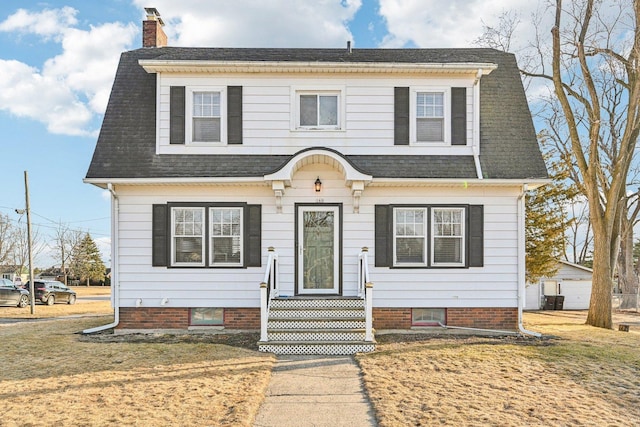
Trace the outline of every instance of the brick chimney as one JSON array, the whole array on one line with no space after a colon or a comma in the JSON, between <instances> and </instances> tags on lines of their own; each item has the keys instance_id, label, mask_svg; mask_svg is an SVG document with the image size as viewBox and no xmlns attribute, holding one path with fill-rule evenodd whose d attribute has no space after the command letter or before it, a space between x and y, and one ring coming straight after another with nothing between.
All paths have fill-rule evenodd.
<instances>
[{"instance_id":1,"label":"brick chimney","mask_svg":"<svg viewBox=\"0 0 640 427\"><path fill-rule=\"evenodd\" d=\"M143 21L143 26L142 43L143 47L160 47L167 46L167 37L162 28L164 25L164 21L160 18L160 14L156 8L145 8L147 15L147 19Z\"/></svg>"}]
</instances>

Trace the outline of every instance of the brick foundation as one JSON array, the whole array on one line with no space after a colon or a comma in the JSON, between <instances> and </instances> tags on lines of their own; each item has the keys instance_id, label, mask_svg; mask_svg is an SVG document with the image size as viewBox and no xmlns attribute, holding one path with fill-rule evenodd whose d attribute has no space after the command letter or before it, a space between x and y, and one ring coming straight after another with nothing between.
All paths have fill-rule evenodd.
<instances>
[{"instance_id":1,"label":"brick foundation","mask_svg":"<svg viewBox=\"0 0 640 427\"><path fill-rule=\"evenodd\" d=\"M446 311L447 320L446 324L452 326L513 331L517 329L517 308L448 308ZM411 308L373 308L373 315L374 319L373 324L374 328L379 330L386 329L411 329Z\"/></svg>"},{"instance_id":2,"label":"brick foundation","mask_svg":"<svg viewBox=\"0 0 640 427\"><path fill-rule=\"evenodd\" d=\"M189 308L167 308L163 307L149 308L139 308L121 307L119 313L121 318L117 329L187 329L189 326ZM224 308L224 327L228 329L260 330L260 308Z\"/></svg>"},{"instance_id":3,"label":"brick foundation","mask_svg":"<svg viewBox=\"0 0 640 427\"><path fill-rule=\"evenodd\" d=\"M120 308L120 321L117 329L187 329L189 325L189 308L167 308L163 307L149 308L139 308ZM447 325L452 326L502 330L517 330L517 308L449 308L446 310L447 316ZM373 327L378 330L389 329L411 329L411 308L373 308ZM254 330L260 330L260 308L224 308L224 325L225 329Z\"/></svg>"}]
</instances>

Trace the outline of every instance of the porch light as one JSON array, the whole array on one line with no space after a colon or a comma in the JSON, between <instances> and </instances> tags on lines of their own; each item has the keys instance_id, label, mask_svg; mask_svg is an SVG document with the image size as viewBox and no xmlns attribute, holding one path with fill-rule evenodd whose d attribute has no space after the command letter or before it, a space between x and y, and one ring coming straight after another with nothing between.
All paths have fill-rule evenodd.
<instances>
[{"instance_id":1,"label":"porch light","mask_svg":"<svg viewBox=\"0 0 640 427\"><path fill-rule=\"evenodd\" d=\"M316 192L320 192L322 188L322 183L318 177L315 182L314 184L315 190Z\"/></svg>"}]
</instances>

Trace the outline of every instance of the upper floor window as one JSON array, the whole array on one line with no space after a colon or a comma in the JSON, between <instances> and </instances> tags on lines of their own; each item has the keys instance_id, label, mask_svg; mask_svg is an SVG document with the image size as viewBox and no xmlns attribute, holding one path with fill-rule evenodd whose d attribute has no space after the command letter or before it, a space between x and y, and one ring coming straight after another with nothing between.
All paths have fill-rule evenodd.
<instances>
[{"instance_id":1,"label":"upper floor window","mask_svg":"<svg viewBox=\"0 0 640 427\"><path fill-rule=\"evenodd\" d=\"M447 144L451 143L451 123L450 88L413 88L411 95L411 104L410 108L411 122L411 141L415 143L436 143Z\"/></svg>"},{"instance_id":2,"label":"upper floor window","mask_svg":"<svg viewBox=\"0 0 640 427\"><path fill-rule=\"evenodd\" d=\"M192 92L193 100L192 131L192 142L221 142L221 95L219 91L214 92L212 91Z\"/></svg>"},{"instance_id":3,"label":"upper floor window","mask_svg":"<svg viewBox=\"0 0 640 427\"><path fill-rule=\"evenodd\" d=\"M324 88L321 90L306 88L292 88L292 111L294 111L291 122L292 130L344 130L344 89L337 87Z\"/></svg>"},{"instance_id":4,"label":"upper floor window","mask_svg":"<svg viewBox=\"0 0 640 427\"><path fill-rule=\"evenodd\" d=\"M439 142L444 141L444 92L418 92L416 100L416 140L419 142Z\"/></svg>"},{"instance_id":5,"label":"upper floor window","mask_svg":"<svg viewBox=\"0 0 640 427\"><path fill-rule=\"evenodd\" d=\"M334 94L327 95L313 94L300 94L300 126L305 127L338 127L338 96Z\"/></svg>"}]
</instances>

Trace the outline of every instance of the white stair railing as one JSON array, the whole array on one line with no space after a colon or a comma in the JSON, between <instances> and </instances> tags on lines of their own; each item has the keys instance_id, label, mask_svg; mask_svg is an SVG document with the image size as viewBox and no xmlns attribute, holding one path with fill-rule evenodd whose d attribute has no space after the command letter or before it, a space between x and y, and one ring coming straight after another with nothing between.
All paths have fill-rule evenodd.
<instances>
[{"instance_id":1,"label":"white stair railing","mask_svg":"<svg viewBox=\"0 0 640 427\"><path fill-rule=\"evenodd\" d=\"M368 258L368 248L364 246L358 256L359 263L358 274L358 296L365 299L365 341L371 342L374 341L372 324L373 320L372 310L373 306L373 282L372 284L369 277Z\"/></svg>"},{"instance_id":2,"label":"white stair railing","mask_svg":"<svg viewBox=\"0 0 640 427\"><path fill-rule=\"evenodd\" d=\"M260 341L264 342L268 341L267 328L270 303L273 298L278 295L279 290L278 269L278 256L273 247L268 247L268 259L264 277L262 282L260 283L261 331Z\"/></svg>"}]
</instances>

